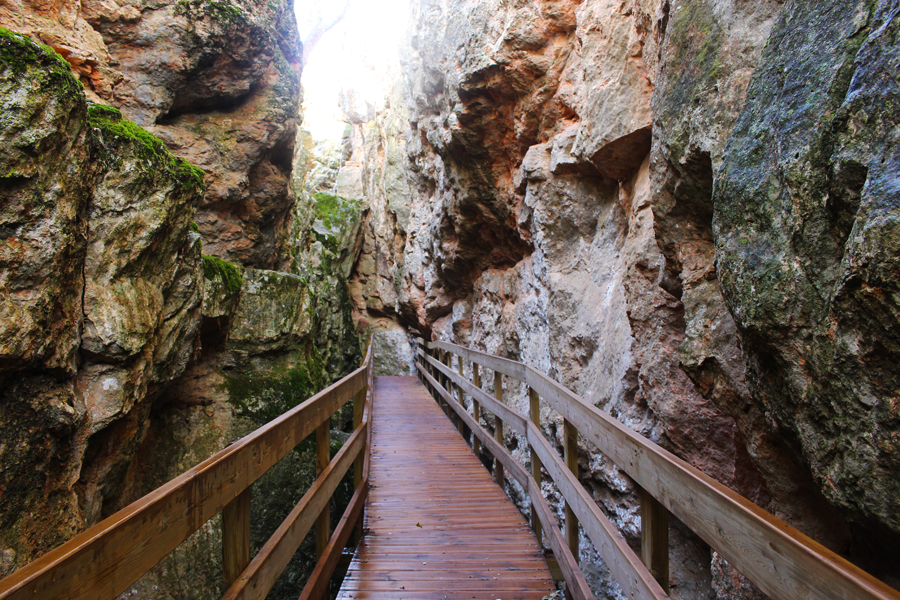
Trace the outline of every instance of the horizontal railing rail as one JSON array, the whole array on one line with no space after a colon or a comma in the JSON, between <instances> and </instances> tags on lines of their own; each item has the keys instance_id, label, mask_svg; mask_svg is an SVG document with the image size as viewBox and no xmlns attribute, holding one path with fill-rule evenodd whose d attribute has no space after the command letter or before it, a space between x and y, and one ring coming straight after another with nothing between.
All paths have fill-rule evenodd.
<instances>
[{"instance_id":1,"label":"horizontal railing rail","mask_svg":"<svg viewBox=\"0 0 900 600\"><path fill-rule=\"evenodd\" d=\"M329 552L328 504L339 482L354 463L355 493L346 517L361 531L360 507L367 491L366 468L370 443L373 370L372 343L370 339L363 366L332 385L159 488L0 581L0 600L52 598L103 600L116 598L218 512L223 512L223 569L228 589L224 598L264 598L314 522L318 522L319 555ZM318 478L255 558L250 561L250 488L258 478L313 432L317 432ZM354 432L332 461L330 455L330 417L353 398L354 402ZM327 586L313 581L316 593L306 597L320 597ZM339 527L331 541L344 537L346 532Z\"/></svg>"},{"instance_id":2,"label":"horizontal railing rail","mask_svg":"<svg viewBox=\"0 0 900 600\"><path fill-rule=\"evenodd\" d=\"M613 418L531 366L446 342L429 342L419 339L418 370L440 400L447 403L478 439L472 441L475 448L482 444L526 490L540 520L532 523L540 540L541 528L558 530L554 520L542 517L541 466L550 476L565 501L565 527L570 556L577 555L579 522L628 598L667 598L668 578L668 512L672 513L771 598L781 600L816 598L842 600L859 599L900 600L900 593ZM579 433L641 486L642 560L637 557L578 480L576 451ZM495 371L495 390L502 390L502 374L528 386L531 414L527 417L503 404L501 391L495 399L481 389L479 366ZM539 403L542 398L564 419L563 445L567 456L561 458L540 430ZM503 422L527 440L532 458L532 475L528 475L506 450L501 438ZM492 439L477 421L482 408L490 411L497 419L495 429L501 440ZM472 362L473 383L463 378L462 359ZM473 401L473 416L462 405L463 393L468 393ZM553 542L556 533L550 533L550 546L558 556L562 556ZM451 368L451 355L458 356L458 373ZM452 387L459 389L459 402L453 398ZM563 570L571 589L570 574Z\"/></svg>"}]
</instances>

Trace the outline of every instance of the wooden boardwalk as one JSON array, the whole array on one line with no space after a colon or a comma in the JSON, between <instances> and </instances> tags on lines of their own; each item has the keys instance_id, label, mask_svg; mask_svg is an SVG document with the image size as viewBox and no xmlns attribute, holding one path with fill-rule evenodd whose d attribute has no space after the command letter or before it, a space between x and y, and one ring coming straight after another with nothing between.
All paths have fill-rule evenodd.
<instances>
[{"instance_id":1,"label":"wooden boardwalk","mask_svg":"<svg viewBox=\"0 0 900 600\"><path fill-rule=\"evenodd\" d=\"M365 518L366 534L354 557L337 598L341 599L520 599L539 600L556 589L531 528L503 491L497 485L416 377L377 377L375 384L373 435L370 474L370 489Z\"/></svg>"}]
</instances>

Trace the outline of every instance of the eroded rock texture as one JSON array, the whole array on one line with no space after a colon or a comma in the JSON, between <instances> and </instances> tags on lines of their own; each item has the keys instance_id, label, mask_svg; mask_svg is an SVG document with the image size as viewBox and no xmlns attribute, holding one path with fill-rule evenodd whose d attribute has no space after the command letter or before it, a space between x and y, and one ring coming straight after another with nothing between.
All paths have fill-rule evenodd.
<instances>
[{"instance_id":1,"label":"eroded rock texture","mask_svg":"<svg viewBox=\"0 0 900 600\"><path fill-rule=\"evenodd\" d=\"M207 190L196 218L208 253L259 268L283 268L293 196L289 188L299 93L299 45L292 7L289 2L253 0L187 0L179 2L102 1L45 3L23 0L0 5L0 24L31 36L55 49L70 62L92 99L120 108L124 115L162 139L173 152L205 170Z\"/></svg>"},{"instance_id":2,"label":"eroded rock texture","mask_svg":"<svg viewBox=\"0 0 900 600\"><path fill-rule=\"evenodd\" d=\"M879 554L886 568L897 556L887 548L895 545L900 529L898 468L900 464L897 361L900 350L900 274L898 223L900 216L898 109L900 98L900 13L895 3L836 2L814 7L801 4L779 21L750 86L747 101L731 137L715 189L717 263L725 295L743 335L748 356L748 375L757 409L765 412L767 428L784 437L804 460L827 499L860 528L854 538L854 552Z\"/></svg>"},{"instance_id":3,"label":"eroded rock texture","mask_svg":"<svg viewBox=\"0 0 900 600\"><path fill-rule=\"evenodd\" d=\"M353 155L362 161L362 187L369 205L363 250L351 283L361 324L395 324L534 365L632 427L798 528L886 578L893 574L866 555L876 547L866 533L876 524L896 541L896 468L892 329L896 315L893 216L896 195L892 148L896 117L896 6L886 3L667 0L506 2L415 1L403 89L370 123L354 126ZM682 526L673 528L673 598L759 598L752 585ZM584 446L580 459L586 486L628 539L638 544L639 513L633 484L601 456ZM591 576L599 593L615 597L615 586L599 566ZM524 389L509 382L506 397L523 412L528 409ZM555 440L561 424L545 413L545 430ZM393 202L390 189L408 190L409 204ZM398 139L406 149L406 161L396 159Z\"/></svg>"},{"instance_id":4,"label":"eroded rock texture","mask_svg":"<svg viewBox=\"0 0 900 600\"><path fill-rule=\"evenodd\" d=\"M0 375L2 382L0 463L2 467L0 533L6 571L24 563L106 515L117 500L122 476L147 428L146 418L156 397L168 382L180 375L194 354L203 292L199 236L189 230L190 219L202 196L202 173L168 152L163 144L110 108L90 105L65 61L27 38L4 30L0 36L0 97L3 103L2 152L2 301Z\"/></svg>"},{"instance_id":5,"label":"eroded rock texture","mask_svg":"<svg viewBox=\"0 0 900 600\"><path fill-rule=\"evenodd\" d=\"M2 5L0 20L55 47L65 59L19 35L3 33L0 137L2 262L0 266L0 474L0 577L7 574L159 486L302 401L360 364L360 344L351 315L346 279L359 251L360 202L316 197L306 187L309 153L294 155L299 93L299 49L291 6L281 2L235 3L199 1L125 5L111 3ZM127 592L147 598L221 597L221 527L211 521ZM253 545L258 549L313 481L312 448L303 447L288 456L255 487ZM297 584L311 572L312 553L297 556L272 597L295 597Z\"/></svg>"}]
</instances>

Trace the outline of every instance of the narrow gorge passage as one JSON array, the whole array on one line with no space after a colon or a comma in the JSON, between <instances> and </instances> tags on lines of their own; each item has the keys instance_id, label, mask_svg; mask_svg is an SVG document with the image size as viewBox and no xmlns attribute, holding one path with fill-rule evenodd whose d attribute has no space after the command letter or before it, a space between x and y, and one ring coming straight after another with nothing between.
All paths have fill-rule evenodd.
<instances>
[{"instance_id":1,"label":"narrow gorge passage","mask_svg":"<svg viewBox=\"0 0 900 600\"><path fill-rule=\"evenodd\" d=\"M378 377L415 375L415 337L457 345L532 366L629 428L896 589L900 589L900 128L900 11L897 0L59 0L6 0L0 11L0 580L47 554L358 369L373 333ZM564 418L543 405L539 429L557 451L565 445L593 502L636 554L642 547L641 486L583 437L567 445ZM218 600L226 590L221 516L206 523L126 591L131 598ZM675 520L670 525L668 586L672 600L766 600L766 596L706 541ZM316 444L306 439L252 485L249 544L257 553L317 477ZM267 600L294 600L316 565L314 542L302 544ZM591 544L583 540L576 554L596 598L624 600L622 590ZM484 390L524 415L531 401L525 384L484 381ZM334 454L354 427L349 407L329 423ZM500 442L524 465L527 443L508 427ZM558 489L544 482L550 509L564 513ZM335 492L334 515L351 500L346 481Z\"/></svg>"}]
</instances>

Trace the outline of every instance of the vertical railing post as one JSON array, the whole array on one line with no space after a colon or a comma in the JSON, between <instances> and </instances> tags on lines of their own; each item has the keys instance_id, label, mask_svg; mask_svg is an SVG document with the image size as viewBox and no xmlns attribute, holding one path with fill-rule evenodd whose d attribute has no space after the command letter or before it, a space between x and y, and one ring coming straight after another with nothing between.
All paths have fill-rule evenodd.
<instances>
[{"instance_id":1,"label":"vertical railing post","mask_svg":"<svg viewBox=\"0 0 900 600\"><path fill-rule=\"evenodd\" d=\"M564 419L564 458L568 467L577 479L579 475L577 437L578 433L576 428L566 419ZM565 504L565 533L568 545L577 562L579 558L579 541L578 520L567 501Z\"/></svg>"},{"instance_id":2,"label":"vertical railing post","mask_svg":"<svg viewBox=\"0 0 900 600\"><path fill-rule=\"evenodd\" d=\"M436 375L435 368L430 361L426 361L426 368L429 373L435 381L437 380ZM429 382L429 388L433 397L437 400L440 406L440 398L437 392L435 385ZM428 348L426 352L429 358L436 358L438 352L432 348Z\"/></svg>"},{"instance_id":3,"label":"vertical railing post","mask_svg":"<svg viewBox=\"0 0 900 600\"><path fill-rule=\"evenodd\" d=\"M528 387L530 410L530 419L540 430L540 416L539 395L535 390ZM532 447L531 450L531 466L532 476L537 484L537 489L541 490L542 474L542 462ZM536 513L534 500L531 501L531 524L540 547L543 547L541 523Z\"/></svg>"},{"instance_id":4,"label":"vertical railing post","mask_svg":"<svg viewBox=\"0 0 900 600\"><path fill-rule=\"evenodd\" d=\"M452 398L452 385L448 376L442 373L441 374L443 387ZM451 355L449 351L443 351L441 362L449 368L451 359ZM452 419L453 412L449 403L445 403L445 411L448 417Z\"/></svg>"},{"instance_id":5,"label":"vertical railing post","mask_svg":"<svg viewBox=\"0 0 900 600\"><path fill-rule=\"evenodd\" d=\"M329 417L316 429L316 454L317 474L320 474L327 468L331 458L331 451L330 447L331 435L331 418ZM316 522L316 554L317 560L321 557L329 541L331 533L330 522L330 501L325 505Z\"/></svg>"},{"instance_id":6,"label":"vertical railing post","mask_svg":"<svg viewBox=\"0 0 900 600\"><path fill-rule=\"evenodd\" d=\"M239 494L223 508L223 571L226 589L234 583L250 562L250 511L251 489L249 486Z\"/></svg>"},{"instance_id":7,"label":"vertical railing post","mask_svg":"<svg viewBox=\"0 0 900 600\"><path fill-rule=\"evenodd\" d=\"M505 476L503 466L498 457L494 457L494 472L497 483L503 488L505 487ZM495 396L498 402L503 402L502 375L499 371L494 371L494 378ZM494 416L495 432L494 430L495 438L502 446L504 444L503 423L499 416L495 414Z\"/></svg>"},{"instance_id":8,"label":"vertical railing post","mask_svg":"<svg viewBox=\"0 0 900 600\"><path fill-rule=\"evenodd\" d=\"M479 366L474 360L472 364L473 372L473 385L480 389L481 385ZM473 418L476 424L480 424L480 403L473 395ZM481 440L476 436L473 430L472 437L474 453L480 458L481 454Z\"/></svg>"},{"instance_id":9,"label":"vertical railing post","mask_svg":"<svg viewBox=\"0 0 900 600\"><path fill-rule=\"evenodd\" d=\"M362 424L367 393L368 386L367 384L353 397L353 430L356 431ZM354 463L353 471L354 473L354 490L357 490L362 482L364 464L365 452L360 452ZM354 528L352 540L354 546L358 544L362 537L363 521L362 523L362 515Z\"/></svg>"},{"instance_id":10,"label":"vertical railing post","mask_svg":"<svg viewBox=\"0 0 900 600\"><path fill-rule=\"evenodd\" d=\"M648 492L641 488L641 549L642 561L666 593L669 593L668 529L668 510Z\"/></svg>"},{"instance_id":11,"label":"vertical railing post","mask_svg":"<svg viewBox=\"0 0 900 600\"><path fill-rule=\"evenodd\" d=\"M458 430L462 438L467 440L466 428L465 423L462 418L458 418ZM457 385L457 393L460 406L465 410L464 395L462 386ZM461 379L464 375L464 367L462 355L457 355L458 372Z\"/></svg>"}]
</instances>

